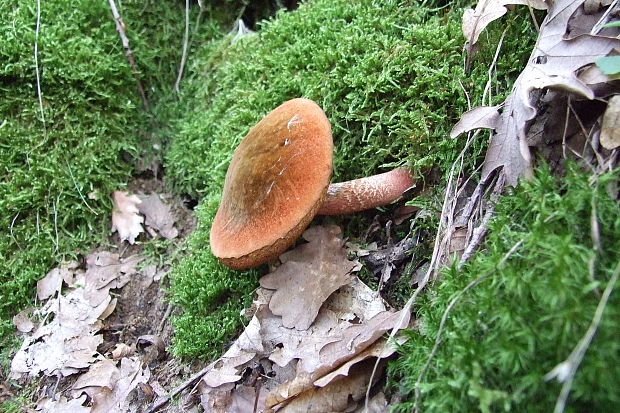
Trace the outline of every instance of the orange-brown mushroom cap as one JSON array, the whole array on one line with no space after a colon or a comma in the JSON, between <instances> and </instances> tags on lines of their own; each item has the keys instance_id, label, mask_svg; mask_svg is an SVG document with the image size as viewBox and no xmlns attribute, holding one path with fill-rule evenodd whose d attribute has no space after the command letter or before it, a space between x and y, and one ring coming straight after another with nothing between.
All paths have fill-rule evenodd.
<instances>
[{"instance_id":1,"label":"orange-brown mushroom cap","mask_svg":"<svg viewBox=\"0 0 620 413\"><path fill-rule=\"evenodd\" d=\"M226 175L221 202L211 229L210 240L212 252L223 263L231 268L242 269L258 265L276 257L295 241L311 221L325 198L332 171L332 159L333 145L330 123L321 108L311 100L299 98L285 102L267 115L251 129L235 151Z\"/></svg>"}]
</instances>

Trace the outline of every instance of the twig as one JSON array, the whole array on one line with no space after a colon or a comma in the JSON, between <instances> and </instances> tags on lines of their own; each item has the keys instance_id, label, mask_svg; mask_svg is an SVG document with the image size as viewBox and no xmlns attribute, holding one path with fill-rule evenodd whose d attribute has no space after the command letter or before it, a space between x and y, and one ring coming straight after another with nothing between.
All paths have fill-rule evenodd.
<instances>
[{"instance_id":1,"label":"twig","mask_svg":"<svg viewBox=\"0 0 620 413\"><path fill-rule=\"evenodd\" d=\"M492 98L490 93L493 75L494 69L497 63L500 51L503 44L504 38L508 28L506 28L503 32L498 42L494 56L488 70L488 80L483 91L483 95L481 100L483 105L491 105L491 100ZM488 98L487 104L484 101Z\"/></svg>"},{"instance_id":2,"label":"twig","mask_svg":"<svg viewBox=\"0 0 620 413\"><path fill-rule=\"evenodd\" d=\"M208 372L213 368L214 364L212 363L193 375L188 379L177 387L171 392L166 396L162 398L157 400L154 404L145 411L145 413L152 413L156 411L163 406L167 404L170 400L181 392L188 387L191 386L200 379Z\"/></svg>"},{"instance_id":3,"label":"twig","mask_svg":"<svg viewBox=\"0 0 620 413\"><path fill-rule=\"evenodd\" d=\"M138 75L139 73L133 54L129 46L129 40L126 35L125 30L125 25L118 11L114 0L108 0L116 24L116 28L119 33L126 57L128 61L136 82L137 88L141 98L144 110L149 112L149 104L143 87Z\"/></svg>"},{"instance_id":4,"label":"twig","mask_svg":"<svg viewBox=\"0 0 620 413\"><path fill-rule=\"evenodd\" d=\"M172 311L172 303L169 302L166 310L156 330L155 334L160 335L163 330L165 324Z\"/></svg>"},{"instance_id":5,"label":"twig","mask_svg":"<svg viewBox=\"0 0 620 413\"><path fill-rule=\"evenodd\" d=\"M601 29L608 19L609 15L613 12L614 12L618 5L618 0L614 0L609 6L605 12L593 27L590 33L592 35L597 35L598 33Z\"/></svg>"},{"instance_id":6,"label":"twig","mask_svg":"<svg viewBox=\"0 0 620 413\"><path fill-rule=\"evenodd\" d=\"M415 384L415 392L414 411L418 411L419 407L420 389L420 384L429 368L430 364L436 353L441 342L443 330L444 330L449 314L455 306L458 300L468 291L495 273L519 247L523 244L523 239L514 244L511 248L502 258L496 267L472 281L452 299L444 312L440 322L434 346L428 357L426 362L421 371Z\"/></svg>"},{"instance_id":7,"label":"twig","mask_svg":"<svg viewBox=\"0 0 620 413\"><path fill-rule=\"evenodd\" d=\"M180 92L179 87L182 77L187 56L188 45L189 39L189 0L185 0L185 28L183 44L183 48L181 60L178 75L174 85L174 90L177 94Z\"/></svg>"},{"instance_id":8,"label":"twig","mask_svg":"<svg viewBox=\"0 0 620 413\"><path fill-rule=\"evenodd\" d=\"M79 195L83 202L92 213L97 217L98 213L92 209L86 200L77 184L77 183L72 173L72 171L69 163L66 161L67 166L69 173L69 174L76 189Z\"/></svg>"},{"instance_id":9,"label":"twig","mask_svg":"<svg viewBox=\"0 0 620 413\"><path fill-rule=\"evenodd\" d=\"M20 213L19 211L13 218L12 220L9 228L11 237L14 241L17 246L20 250L22 249L18 241L13 233L13 229L15 222L17 219Z\"/></svg>"},{"instance_id":10,"label":"twig","mask_svg":"<svg viewBox=\"0 0 620 413\"><path fill-rule=\"evenodd\" d=\"M469 260L477 248L484 238L488 230L488 225L491 219L494 215L496 202L498 197L503 191L505 183L505 174L500 174L492 192L490 201L487 204L486 211L479 226L474 229L471 240L464 250L459 263L460 265Z\"/></svg>"},{"instance_id":11,"label":"twig","mask_svg":"<svg viewBox=\"0 0 620 413\"><path fill-rule=\"evenodd\" d=\"M46 128L44 113L42 98L40 76L38 61L38 41L40 26L40 15L41 9L40 4L40 0L37 0L37 15L35 32L34 53L35 70L36 74L37 89L37 93L42 124L43 123L44 135L47 135Z\"/></svg>"},{"instance_id":12,"label":"twig","mask_svg":"<svg viewBox=\"0 0 620 413\"><path fill-rule=\"evenodd\" d=\"M566 360L559 364L550 372L545 377L546 380L550 380L556 376L559 381L563 381L563 385L554 408L554 413L563 413L575 374L594 336L599 325L610 295L620 275L620 261L616 267L612 276L608 282L592 319L589 327L585 334Z\"/></svg>"}]
</instances>

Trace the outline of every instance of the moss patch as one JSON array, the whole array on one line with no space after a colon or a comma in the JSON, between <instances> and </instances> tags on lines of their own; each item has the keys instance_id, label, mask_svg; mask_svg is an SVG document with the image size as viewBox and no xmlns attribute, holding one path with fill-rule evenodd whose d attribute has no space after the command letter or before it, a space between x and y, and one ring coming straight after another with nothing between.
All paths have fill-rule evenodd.
<instances>
[{"instance_id":1,"label":"moss patch","mask_svg":"<svg viewBox=\"0 0 620 413\"><path fill-rule=\"evenodd\" d=\"M135 158L152 148L152 142L146 131L157 127L156 119L143 112L133 76L130 70L107 2L91 0L41 2L41 22L38 40L38 60L45 124L41 118L37 90L34 49L37 14L35 3L22 3L0 0L0 28L4 34L0 47L0 193L0 341L4 355L12 349L14 328L10 317L35 299L35 282L61 261L73 259L88 251L94 243L104 243L110 231L111 192L124 186L131 177ZM120 7L143 83L153 104L169 98L179 61L184 27L184 7L181 3L159 2L146 5L142 2L127 1ZM207 11L199 32L204 39L223 32L217 21ZM157 115L166 114L163 105L158 105Z\"/></svg>"},{"instance_id":2,"label":"moss patch","mask_svg":"<svg viewBox=\"0 0 620 413\"><path fill-rule=\"evenodd\" d=\"M180 355L212 355L222 350L221 329L211 328L211 316L222 310L224 319L234 316L240 326L241 317L237 315L257 284L248 281L257 273L233 272L219 266L208 248L208 233L224 178L233 150L252 125L285 100L297 97L313 98L324 109L332 124L335 144L335 181L379 172L389 166L406 161L419 172L432 166L446 172L462 145L462 141L447 138L450 127L468 107L459 81L464 82L475 100L480 99L497 41L503 29L508 26L507 40L498 63L499 74L495 80L498 90L504 90L523 65L532 45L522 40L536 38L526 15L512 15L490 30L472 72L465 76L463 69L461 26L462 9L458 7L433 9L405 2L322 0L302 4L295 12L279 12L274 19L261 23L257 34L234 40L231 36L206 44L191 68L183 97L186 107L166 156L166 171L176 189L198 199L206 196L199 208L199 227L188 251L188 258L173 271L173 300L184 307L184 314L176 319L175 351ZM239 288L233 295L244 297L231 304L222 299L213 300L210 283L214 281ZM480 141L469 160L472 166L485 145Z\"/></svg>"},{"instance_id":3,"label":"moss patch","mask_svg":"<svg viewBox=\"0 0 620 413\"><path fill-rule=\"evenodd\" d=\"M511 195L503 197L497 208L485 249L461 269L447 269L420 301L417 312L422 324L419 332L411 332L409 341L401 348L401 358L392 364L392 380L406 400L394 411L407 412L412 411L416 380L435 342L441 318L450 301L473 280L485 273L492 272L491 276L465 293L457 303L446 322L439 348L420 384L420 411L448 411L457 406L463 411L552 411L562 385L555 381L545 382L544 376L567 357L587 330L603 290L620 260L620 207L606 192L606 185L618 180L618 173L608 174L592 184L590 175L572 170L563 178L553 178L548 170L541 170L533 181L524 183ZM569 400L569 411L616 411L620 406L620 397L614 386L620 379L620 345L617 339L617 321L620 316L620 296L616 288L612 293L599 328L576 374ZM595 251L591 234L593 213L599 224L601 250ZM517 242L523 243L501 266L500 261Z\"/></svg>"}]
</instances>

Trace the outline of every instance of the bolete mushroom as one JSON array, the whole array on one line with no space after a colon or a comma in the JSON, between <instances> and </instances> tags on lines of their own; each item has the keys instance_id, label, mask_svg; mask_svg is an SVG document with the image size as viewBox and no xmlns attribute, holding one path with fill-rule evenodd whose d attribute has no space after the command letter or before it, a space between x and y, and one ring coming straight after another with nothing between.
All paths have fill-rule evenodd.
<instances>
[{"instance_id":1,"label":"bolete mushroom","mask_svg":"<svg viewBox=\"0 0 620 413\"><path fill-rule=\"evenodd\" d=\"M235 269L244 269L259 265L276 257L288 248L301 234L317 213L331 215L351 213L387 204L400 197L414 182L408 170L402 167L382 174L331 185L333 143L330 123L321 108L311 100L299 98L287 101L268 114L252 128L236 149L226 175L221 202L211 227L210 240L212 252L225 265Z\"/></svg>"}]
</instances>

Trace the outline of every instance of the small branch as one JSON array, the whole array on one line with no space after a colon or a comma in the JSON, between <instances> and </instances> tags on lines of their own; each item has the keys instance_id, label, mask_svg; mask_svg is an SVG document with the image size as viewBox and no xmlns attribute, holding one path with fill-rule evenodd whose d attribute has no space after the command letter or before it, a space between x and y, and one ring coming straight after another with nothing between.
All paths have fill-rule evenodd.
<instances>
[{"instance_id":1,"label":"small branch","mask_svg":"<svg viewBox=\"0 0 620 413\"><path fill-rule=\"evenodd\" d=\"M150 407L144 413L152 413L156 411L163 406L167 404L170 400L181 392L188 387L194 384L213 368L214 364L210 364L192 376L187 380L181 384L166 396L158 400Z\"/></svg>"},{"instance_id":2,"label":"small branch","mask_svg":"<svg viewBox=\"0 0 620 413\"><path fill-rule=\"evenodd\" d=\"M118 11L114 0L108 0L116 24L116 28L119 33L126 57L128 61L134 77L136 81L137 88L141 98L144 110L149 112L149 103L146 97L145 91L140 80L138 75L139 73L133 54L129 46L129 40L126 35L125 30L125 25Z\"/></svg>"},{"instance_id":3,"label":"small branch","mask_svg":"<svg viewBox=\"0 0 620 413\"><path fill-rule=\"evenodd\" d=\"M490 197L491 198L486 207L486 211L479 226L474 229L471 239L469 243L464 250L459 263L460 265L469 260L486 235L488 229L488 225L495 212L495 206L498 198L503 191L505 184L505 176L502 172L499 176L492 193Z\"/></svg>"},{"instance_id":4,"label":"small branch","mask_svg":"<svg viewBox=\"0 0 620 413\"><path fill-rule=\"evenodd\" d=\"M179 87L182 77L187 56L188 45L189 37L189 0L185 0L185 28L183 44L183 48L181 60L178 75L174 86L174 90L176 93L180 93Z\"/></svg>"}]
</instances>

